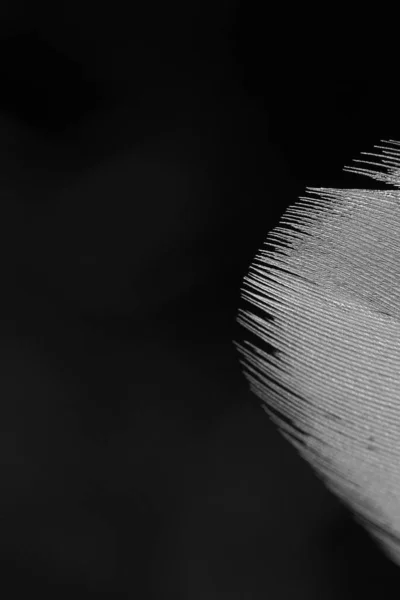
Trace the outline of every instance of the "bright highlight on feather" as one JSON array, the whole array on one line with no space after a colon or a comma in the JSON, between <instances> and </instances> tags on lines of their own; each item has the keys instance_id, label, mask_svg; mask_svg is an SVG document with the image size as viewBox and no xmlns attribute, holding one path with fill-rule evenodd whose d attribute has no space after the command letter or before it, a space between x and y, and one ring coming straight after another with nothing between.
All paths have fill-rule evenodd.
<instances>
[{"instance_id":1,"label":"bright highlight on feather","mask_svg":"<svg viewBox=\"0 0 400 600\"><path fill-rule=\"evenodd\" d=\"M358 519L371 533L393 561L400 565L400 190L400 142L388 141L377 147L382 154L363 153L380 161L355 161L377 169L346 167L345 171L366 175L396 188L383 190L307 188L308 197L303 197L285 212L278 227L271 231L244 279L241 296L250 306L249 310L240 309L237 320L256 341L245 340L243 344L236 343L250 388L263 402L263 407L285 437L311 465L329 488L349 505Z\"/></svg>"}]
</instances>

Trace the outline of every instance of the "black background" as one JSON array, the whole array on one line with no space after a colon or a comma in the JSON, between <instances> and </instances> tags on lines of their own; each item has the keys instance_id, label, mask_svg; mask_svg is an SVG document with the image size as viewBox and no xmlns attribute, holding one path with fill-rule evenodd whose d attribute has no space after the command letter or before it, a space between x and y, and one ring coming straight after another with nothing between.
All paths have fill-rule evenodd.
<instances>
[{"instance_id":1,"label":"black background","mask_svg":"<svg viewBox=\"0 0 400 600\"><path fill-rule=\"evenodd\" d=\"M173 598L178 600L264 598L362 598L369 590L386 598L399 573L276 431L246 386L232 342L242 335L235 323L242 279L254 255L287 206L305 192L305 186L373 187L374 183L342 172L342 168L383 139L398 139L398 91L394 75L396 48L389 35L380 43L375 22L370 26L341 16L295 13L287 8L262 12L255 3L208 1L196 5L177 1L127 8L118 0L102 10L91 1L2 5L0 30L1 240L1 424L2 445L0 567L4 598L17 597L26 590L51 598ZM167 211L175 206L175 184L157 184L159 163L189 174L189 191L182 196L195 224L175 226ZM141 163L129 163L131 154L147 157L148 178L141 184ZM84 263L82 246L93 250L94 262ZM111 165L105 183L96 183L99 172ZM67 190L62 206L57 199Z\"/></svg>"}]
</instances>

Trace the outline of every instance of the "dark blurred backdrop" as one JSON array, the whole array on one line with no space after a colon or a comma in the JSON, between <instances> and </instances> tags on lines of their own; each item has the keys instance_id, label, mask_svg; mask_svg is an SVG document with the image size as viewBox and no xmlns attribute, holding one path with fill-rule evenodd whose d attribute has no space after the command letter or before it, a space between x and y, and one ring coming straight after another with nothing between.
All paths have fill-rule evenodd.
<instances>
[{"instance_id":1,"label":"dark blurred backdrop","mask_svg":"<svg viewBox=\"0 0 400 600\"><path fill-rule=\"evenodd\" d=\"M0 571L4 598L18 597L27 591L45 598L124 598L188 600L282 598L363 598L368 590L384 597L398 580L398 571L279 435L247 388L232 341L244 335L235 324L242 278L269 230L276 225L285 208L305 192L305 186L373 187L374 183L342 172L342 168L382 139L397 139L399 94L389 58L396 58L395 38L379 41L376 28L338 16L299 12L288 8L262 10L258 3L220 0L188 3L177 0L127 5L119 0L104 6L91 0L29 3L25 1L0 4L0 265L1 269L0 404Z\"/></svg>"}]
</instances>

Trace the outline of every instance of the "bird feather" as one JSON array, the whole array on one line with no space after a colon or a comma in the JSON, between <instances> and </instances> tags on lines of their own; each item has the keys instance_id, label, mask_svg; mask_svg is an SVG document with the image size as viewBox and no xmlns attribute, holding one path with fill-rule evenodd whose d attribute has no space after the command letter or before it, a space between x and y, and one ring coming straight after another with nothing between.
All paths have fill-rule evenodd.
<instances>
[{"instance_id":1,"label":"bird feather","mask_svg":"<svg viewBox=\"0 0 400 600\"><path fill-rule=\"evenodd\" d=\"M307 194L287 209L277 226L270 232L244 278L241 290L241 301L247 308L239 308L237 320L245 333L241 342L234 342L240 354L240 362L251 389L261 400L263 407L283 435L312 467L328 488L350 507L356 517L395 563L400 563L400 142L389 140L376 147L377 153L362 153L369 158L355 161L357 166L345 167L344 171L370 177L385 184L385 189L353 189L307 188Z\"/></svg>"}]
</instances>

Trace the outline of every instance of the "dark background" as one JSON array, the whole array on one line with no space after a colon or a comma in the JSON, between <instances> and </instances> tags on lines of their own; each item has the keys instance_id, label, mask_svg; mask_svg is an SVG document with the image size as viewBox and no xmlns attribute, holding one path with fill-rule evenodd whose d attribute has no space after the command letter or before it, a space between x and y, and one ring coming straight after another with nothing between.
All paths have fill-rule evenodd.
<instances>
[{"instance_id":1,"label":"dark background","mask_svg":"<svg viewBox=\"0 0 400 600\"><path fill-rule=\"evenodd\" d=\"M242 277L265 237L284 211L308 186L373 187L375 182L343 173L342 168L383 139L398 139L398 92L391 60L396 59L395 38L378 39L376 24L354 23L339 15L298 14L286 8L262 13L253 2L149 3L132 8L117 0L105 8L87 0L79 2L2 3L0 11L1 291L0 429L1 433L0 570L4 598L18 597L26 591L50 598L129 598L154 599L363 598L368 591L386 597L399 578L398 571L281 437L248 390L232 342L243 334L235 323Z\"/></svg>"}]
</instances>

